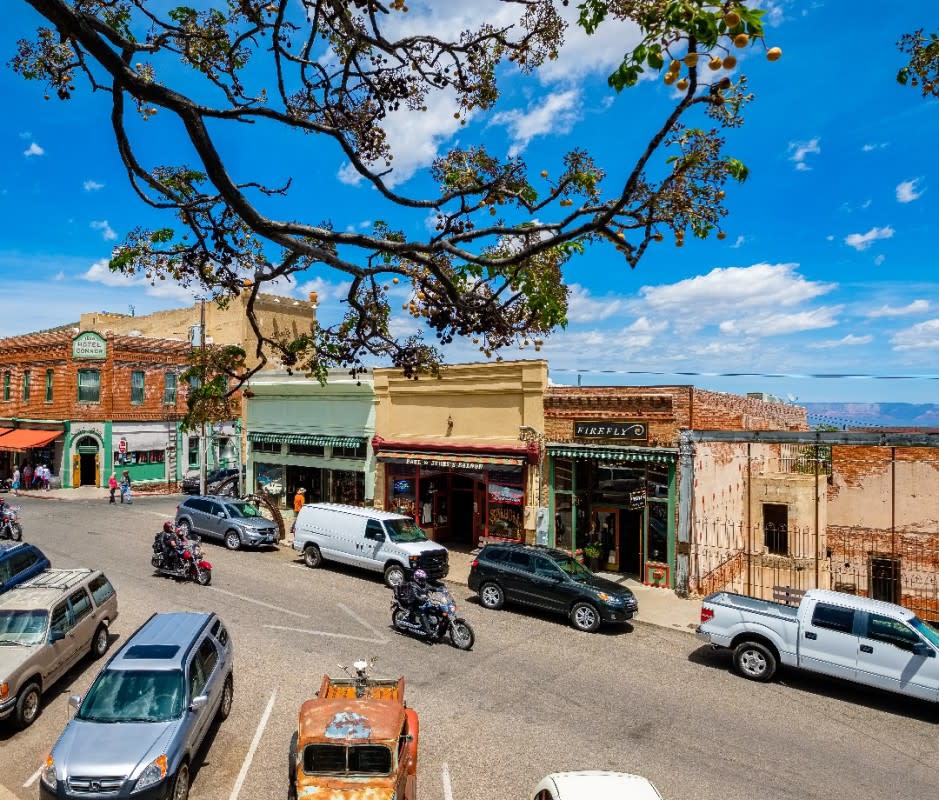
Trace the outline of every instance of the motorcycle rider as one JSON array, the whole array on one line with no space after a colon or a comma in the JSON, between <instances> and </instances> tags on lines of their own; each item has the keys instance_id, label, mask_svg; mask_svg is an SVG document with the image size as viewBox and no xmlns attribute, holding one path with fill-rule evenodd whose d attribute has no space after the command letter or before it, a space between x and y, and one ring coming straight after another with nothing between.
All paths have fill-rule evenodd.
<instances>
[{"instance_id":1,"label":"motorcycle rider","mask_svg":"<svg viewBox=\"0 0 939 800\"><path fill-rule=\"evenodd\" d=\"M429 600L426 572L422 569L416 569L413 574L411 580L404 585L403 598L408 608L411 621L415 622L415 618L419 621L424 632L428 639L434 639L434 632L426 612L431 604Z\"/></svg>"},{"instance_id":2,"label":"motorcycle rider","mask_svg":"<svg viewBox=\"0 0 939 800\"><path fill-rule=\"evenodd\" d=\"M176 569L178 565L179 549L182 543L181 530L176 528L172 521L166 521L163 525L162 531L159 535L159 543L161 547L163 556L164 564L167 569Z\"/></svg>"}]
</instances>

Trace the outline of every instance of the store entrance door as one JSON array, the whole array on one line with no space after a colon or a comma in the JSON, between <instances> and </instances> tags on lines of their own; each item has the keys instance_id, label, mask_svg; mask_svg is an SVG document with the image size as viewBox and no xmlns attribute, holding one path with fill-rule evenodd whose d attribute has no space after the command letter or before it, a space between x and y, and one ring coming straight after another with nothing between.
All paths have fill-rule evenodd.
<instances>
[{"instance_id":1,"label":"store entrance door","mask_svg":"<svg viewBox=\"0 0 939 800\"><path fill-rule=\"evenodd\" d=\"M472 490L452 489L450 496L450 526L451 536L454 543L461 546L473 545L474 519L473 507L474 497Z\"/></svg>"},{"instance_id":2,"label":"store entrance door","mask_svg":"<svg viewBox=\"0 0 939 800\"><path fill-rule=\"evenodd\" d=\"M591 533L597 540L601 553L599 561L599 569L603 571L616 571L620 569L621 558L620 547L620 523L618 508L601 506L592 508Z\"/></svg>"},{"instance_id":3,"label":"store entrance door","mask_svg":"<svg viewBox=\"0 0 939 800\"><path fill-rule=\"evenodd\" d=\"M75 481L76 485L85 486L85 485L94 486L100 485L98 472L99 460L98 455L99 449L97 441L87 435L78 441L77 448L79 467L79 478Z\"/></svg>"},{"instance_id":4,"label":"store entrance door","mask_svg":"<svg viewBox=\"0 0 939 800\"><path fill-rule=\"evenodd\" d=\"M642 575L642 551L644 510L637 510L619 509L619 532L618 537L619 571L634 575Z\"/></svg>"}]
</instances>

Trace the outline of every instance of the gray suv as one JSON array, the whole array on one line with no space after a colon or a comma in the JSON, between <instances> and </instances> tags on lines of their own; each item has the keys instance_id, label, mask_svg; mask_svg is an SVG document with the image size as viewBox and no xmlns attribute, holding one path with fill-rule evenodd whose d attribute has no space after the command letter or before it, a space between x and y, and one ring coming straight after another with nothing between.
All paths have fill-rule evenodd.
<instances>
[{"instance_id":1,"label":"gray suv","mask_svg":"<svg viewBox=\"0 0 939 800\"><path fill-rule=\"evenodd\" d=\"M221 539L229 550L236 550L244 546L275 545L279 537L278 529L274 522L262 516L256 506L246 501L218 496L197 496L185 499L177 508L176 525L181 527L188 533L193 531L203 536Z\"/></svg>"},{"instance_id":2,"label":"gray suv","mask_svg":"<svg viewBox=\"0 0 939 800\"><path fill-rule=\"evenodd\" d=\"M50 800L54 798L131 797L140 800L186 800L189 792L191 765L214 719L227 719L233 700L233 649L226 626L215 613L175 612L154 615L136 631L103 668L83 699L73 695L68 702L78 710L54 745L40 772L40 798Z\"/></svg>"},{"instance_id":3,"label":"gray suv","mask_svg":"<svg viewBox=\"0 0 939 800\"><path fill-rule=\"evenodd\" d=\"M117 597L114 588L101 571L87 569L49 569L0 596L0 719L13 718L19 727L28 727L39 714L42 695L86 654L98 659L105 654L110 644L109 627L118 616Z\"/></svg>"}]
</instances>

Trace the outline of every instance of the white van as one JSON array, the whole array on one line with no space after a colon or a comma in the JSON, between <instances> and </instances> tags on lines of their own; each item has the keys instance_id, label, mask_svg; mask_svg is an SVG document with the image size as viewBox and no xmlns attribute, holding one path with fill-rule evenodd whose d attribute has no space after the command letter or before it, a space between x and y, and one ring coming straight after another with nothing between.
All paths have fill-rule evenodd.
<instances>
[{"instance_id":1,"label":"white van","mask_svg":"<svg viewBox=\"0 0 939 800\"><path fill-rule=\"evenodd\" d=\"M305 563L312 568L320 566L324 560L345 563L383 573L386 585L393 587L405 581L411 571L421 567L431 579L441 579L448 574L448 551L444 547L429 540L411 517L368 508L332 503L305 504L297 516L294 533L293 548L303 554Z\"/></svg>"}]
</instances>

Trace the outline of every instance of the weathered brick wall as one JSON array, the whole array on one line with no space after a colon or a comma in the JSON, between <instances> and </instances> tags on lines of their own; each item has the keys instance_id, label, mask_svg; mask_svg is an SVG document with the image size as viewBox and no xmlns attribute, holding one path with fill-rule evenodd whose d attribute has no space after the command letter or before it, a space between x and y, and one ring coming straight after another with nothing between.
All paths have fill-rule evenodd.
<instances>
[{"instance_id":1,"label":"weathered brick wall","mask_svg":"<svg viewBox=\"0 0 939 800\"><path fill-rule=\"evenodd\" d=\"M714 392L695 388L693 394L692 420L688 426L696 430L809 430L806 408L798 406L772 402L730 394Z\"/></svg>"}]
</instances>

